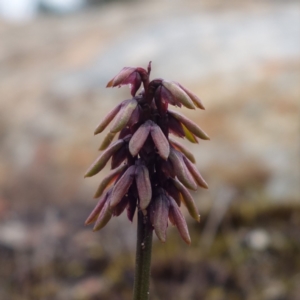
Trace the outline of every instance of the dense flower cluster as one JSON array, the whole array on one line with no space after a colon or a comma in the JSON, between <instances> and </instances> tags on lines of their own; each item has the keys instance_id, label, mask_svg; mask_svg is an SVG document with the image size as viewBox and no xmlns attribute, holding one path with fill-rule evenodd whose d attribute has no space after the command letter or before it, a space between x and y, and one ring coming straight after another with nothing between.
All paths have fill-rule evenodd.
<instances>
[{"instance_id":1,"label":"dense flower cluster","mask_svg":"<svg viewBox=\"0 0 300 300\"><path fill-rule=\"evenodd\" d=\"M188 139L191 143L198 143L197 138L208 140L208 136L199 126L176 111L168 109L169 104L178 107L184 106L190 109L205 108L197 96L176 82L159 79L149 80L151 68L150 62L147 69L126 67L108 83L107 88L130 84L132 98L124 101L111 110L96 128L95 134L100 133L111 123L109 132L100 146L101 154L86 172L85 177L90 177L101 171L111 158L111 170L100 184L95 194L95 198L99 198L98 203L86 221L87 225L95 222L94 230L98 230L104 227L113 216L118 216L126 209L129 220L132 221L136 208L141 210L152 226L157 236L161 241L165 242L168 221L177 227L181 236L186 243L190 244L191 240L185 220L179 208L183 201L193 219L200 221L200 217L194 201L188 189L196 190L198 185L203 188L209 187L194 165L195 161L193 154L184 146L169 136L169 132L179 137ZM144 88L136 95L142 84ZM118 139L112 142L117 133Z\"/></svg>"}]
</instances>

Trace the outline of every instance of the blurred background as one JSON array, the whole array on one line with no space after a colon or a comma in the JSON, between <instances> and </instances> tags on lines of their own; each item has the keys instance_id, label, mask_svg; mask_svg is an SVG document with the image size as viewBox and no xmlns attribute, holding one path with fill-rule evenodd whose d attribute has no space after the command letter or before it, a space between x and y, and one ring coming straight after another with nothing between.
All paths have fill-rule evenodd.
<instances>
[{"instance_id":1,"label":"blurred background","mask_svg":"<svg viewBox=\"0 0 300 300\"><path fill-rule=\"evenodd\" d=\"M96 233L82 225L97 201L91 197L108 168L92 179L83 180L83 173L98 155L97 149L104 135L93 137L93 131L97 124L112 107L129 96L129 88L105 89L105 84L125 66L145 66L152 60L152 78L159 77L177 81L199 95L206 107L205 111L182 111L210 135L211 141L200 141L198 145L188 145L197 158L197 166L209 185L210 190L199 190L194 196L202 218L199 225L187 215L192 241L190 248L182 242L175 228L169 226L167 243L163 244L154 239L151 287L151 299L200 300L300 300L300 38L300 1L170 1L0 0L0 299L7 300L106 300L131 299L134 271L136 220L131 224L125 215L111 220L104 230Z\"/></svg>"}]
</instances>

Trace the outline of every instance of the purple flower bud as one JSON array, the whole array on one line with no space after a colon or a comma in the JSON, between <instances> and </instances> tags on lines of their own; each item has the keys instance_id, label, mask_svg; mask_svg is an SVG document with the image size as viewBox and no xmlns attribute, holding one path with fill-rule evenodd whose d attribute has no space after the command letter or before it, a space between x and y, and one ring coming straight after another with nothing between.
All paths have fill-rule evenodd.
<instances>
[{"instance_id":1,"label":"purple flower bud","mask_svg":"<svg viewBox=\"0 0 300 300\"><path fill-rule=\"evenodd\" d=\"M113 216L117 216L121 215L123 211L124 211L127 206L129 202L129 195L127 194L125 194L119 203L114 207L112 211L113 215Z\"/></svg>"},{"instance_id":2,"label":"purple flower bud","mask_svg":"<svg viewBox=\"0 0 300 300\"><path fill-rule=\"evenodd\" d=\"M151 134L152 138L160 156L165 160L167 160L168 157L170 152L170 147L169 142L159 126L153 122L151 128Z\"/></svg>"},{"instance_id":3,"label":"purple flower bud","mask_svg":"<svg viewBox=\"0 0 300 300\"><path fill-rule=\"evenodd\" d=\"M188 169L192 175L199 186L203 188L208 189L208 186L206 182L197 169L187 158L183 156L183 159Z\"/></svg>"},{"instance_id":4,"label":"purple flower bud","mask_svg":"<svg viewBox=\"0 0 300 300\"><path fill-rule=\"evenodd\" d=\"M198 143L198 140L197 139L192 132L188 129L187 128L187 127L182 124L181 123L184 133L184 135L187 139L188 140L192 143Z\"/></svg>"},{"instance_id":5,"label":"purple flower bud","mask_svg":"<svg viewBox=\"0 0 300 300\"><path fill-rule=\"evenodd\" d=\"M171 147L170 155L169 157L173 165L176 174L178 178L186 187L190 189L195 190L197 189L197 185L193 177L186 166L183 160L182 155L180 152Z\"/></svg>"},{"instance_id":6,"label":"purple flower bud","mask_svg":"<svg viewBox=\"0 0 300 300\"><path fill-rule=\"evenodd\" d=\"M169 140L174 148L178 150L184 154L191 162L195 163L195 158L193 154L183 145L177 141L170 137L169 136Z\"/></svg>"},{"instance_id":7,"label":"purple flower bud","mask_svg":"<svg viewBox=\"0 0 300 300\"><path fill-rule=\"evenodd\" d=\"M134 158L139 152L143 146L150 132L153 121L148 120L138 128L138 129L133 135L130 140L129 145L129 151Z\"/></svg>"},{"instance_id":8,"label":"purple flower bud","mask_svg":"<svg viewBox=\"0 0 300 300\"><path fill-rule=\"evenodd\" d=\"M176 82L169 81L163 80L162 84L172 95L176 100L186 107L191 109L195 109L195 106L193 102L189 96L188 96L184 90L180 88Z\"/></svg>"},{"instance_id":9,"label":"purple flower bud","mask_svg":"<svg viewBox=\"0 0 300 300\"><path fill-rule=\"evenodd\" d=\"M121 139L115 142L108 148L103 152L101 154L90 167L85 174L84 178L85 177L92 177L103 169L110 158L118 149L120 149L124 143L125 142Z\"/></svg>"},{"instance_id":10,"label":"purple flower bud","mask_svg":"<svg viewBox=\"0 0 300 300\"><path fill-rule=\"evenodd\" d=\"M142 209L143 210L147 208L151 200L152 196L152 191L149 173L147 166L141 165L136 168L136 184L138 192L139 198L139 203L140 209Z\"/></svg>"},{"instance_id":11,"label":"purple flower bud","mask_svg":"<svg viewBox=\"0 0 300 300\"><path fill-rule=\"evenodd\" d=\"M174 199L179 207L181 206L182 197L179 191L175 186L174 183L174 181L171 177L167 182L165 189L167 193L168 194Z\"/></svg>"},{"instance_id":12,"label":"purple flower bud","mask_svg":"<svg viewBox=\"0 0 300 300\"><path fill-rule=\"evenodd\" d=\"M131 99L123 104L113 123L109 132L116 133L123 129L127 124L133 112L137 106L138 102L134 99Z\"/></svg>"},{"instance_id":13,"label":"purple flower bud","mask_svg":"<svg viewBox=\"0 0 300 300\"><path fill-rule=\"evenodd\" d=\"M143 73L147 72L144 69L140 68L125 67L107 84L107 87L112 87L126 85L131 85L131 95L134 96L139 88L140 88L142 82L142 78L140 72Z\"/></svg>"},{"instance_id":14,"label":"purple flower bud","mask_svg":"<svg viewBox=\"0 0 300 300\"><path fill-rule=\"evenodd\" d=\"M130 166L122 176L116 183L113 188L110 200L110 207L114 207L118 204L129 189L133 181L135 174L136 166L132 165L134 166Z\"/></svg>"},{"instance_id":15,"label":"purple flower bud","mask_svg":"<svg viewBox=\"0 0 300 300\"><path fill-rule=\"evenodd\" d=\"M140 121L141 113L141 109L139 105L137 105L137 106L134 110L127 124L128 127L132 127Z\"/></svg>"},{"instance_id":16,"label":"purple flower bud","mask_svg":"<svg viewBox=\"0 0 300 300\"><path fill-rule=\"evenodd\" d=\"M171 93L168 89L163 86L161 86L160 95L161 100L175 106L181 107L182 104L178 101L176 99Z\"/></svg>"},{"instance_id":17,"label":"purple flower bud","mask_svg":"<svg viewBox=\"0 0 300 300\"><path fill-rule=\"evenodd\" d=\"M189 212L189 213L196 221L200 222L200 216L197 208L193 199L193 198L189 192L180 182L175 179L173 182L176 187L180 192L182 195L182 199Z\"/></svg>"},{"instance_id":18,"label":"purple flower bud","mask_svg":"<svg viewBox=\"0 0 300 300\"><path fill-rule=\"evenodd\" d=\"M85 225L87 225L91 224L95 222L99 214L103 208L107 200L107 198L112 189L111 189L106 193L99 199L98 203L94 209L85 222Z\"/></svg>"},{"instance_id":19,"label":"purple flower bud","mask_svg":"<svg viewBox=\"0 0 300 300\"><path fill-rule=\"evenodd\" d=\"M187 244L191 244L191 241L187 225L185 219L175 201L172 197L169 196L170 206L169 217L176 226L182 238Z\"/></svg>"},{"instance_id":20,"label":"purple flower bud","mask_svg":"<svg viewBox=\"0 0 300 300\"><path fill-rule=\"evenodd\" d=\"M190 91L186 88L181 85L182 84L177 83L180 88L188 95L196 106L197 107L204 110L205 108L201 101L194 93Z\"/></svg>"},{"instance_id":21,"label":"purple flower bud","mask_svg":"<svg viewBox=\"0 0 300 300\"><path fill-rule=\"evenodd\" d=\"M178 121L179 121L190 131L195 135L200 138L204 140L209 140L209 138L207 134L195 123L190 120L181 114L175 111L169 110L168 113L175 117Z\"/></svg>"},{"instance_id":22,"label":"purple flower bud","mask_svg":"<svg viewBox=\"0 0 300 300\"><path fill-rule=\"evenodd\" d=\"M125 84L128 84L128 78L132 73L136 71L136 68L130 67L124 67L113 79L109 81L106 87L112 87L119 86L124 84L124 81L126 82ZM126 81L127 79L127 83Z\"/></svg>"},{"instance_id":23,"label":"purple flower bud","mask_svg":"<svg viewBox=\"0 0 300 300\"><path fill-rule=\"evenodd\" d=\"M108 199L100 213L98 217L94 226L93 231L97 231L104 227L109 221L110 220L112 216L112 212L110 208L109 199Z\"/></svg>"},{"instance_id":24,"label":"purple flower bud","mask_svg":"<svg viewBox=\"0 0 300 300\"><path fill-rule=\"evenodd\" d=\"M161 193L156 197L154 201L153 216L153 225L155 232L157 236L162 242L166 242L166 232L168 223L169 207L169 203L168 199L165 195Z\"/></svg>"},{"instance_id":25,"label":"purple flower bud","mask_svg":"<svg viewBox=\"0 0 300 300\"><path fill-rule=\"evenodd\" d=\"M97 198L101 196L105 189L109 186L116 180L118 176L127 166L128 165L124 164L122 165L121 165L115 169L111 170L107 176L103 179L98 188L94 196L94 198Z\"/></svg>"},{"instance_id":26,"label":"purple flower bud","mask_svg":"<svg viewBox=\"0 0 300 300\"><path fill-rule=\"evenodd\" d=\"M120 110L122 105L122 103L118 105L106 115L106 117L101 121L97 127L94 132L95 135L102 132L108 125L110 123Z\"/></svg>"},{"instance_id":27,"label":"purple flower bud","mask_svg":"<svg viewBox=\"0 0 300 300\"><path fill-rule=\"evenodd\" d=\"M170 133L171 133L181 138L185 137L185 133L182 125L179 121L170 114L168 114L168 125Z\"/></svg>"},{"instance_id":28,"label":"purple flower bud","mask_svg":"<svg viewBox=\"0 0 300 300\"><path fill-rule=\"evenodd\" d=\"M113 133L109 132L104 139L101 144L99 148L100 151L103 151L104 150L110 145L114 138L116 134L117 133Z\"/></svg>"},{"instance_id":29,"label":"purple flower bud","mask_svg":"<svg viewBox=\"0 0 300 300\"><path fill-rule=\"evenodd\" d=\"M124 144L123 146L114 153L112 157L111 164L111 168L114 169L120 165L127 157L128 153L128 151L127 146L126 148Z\"/></svg>"},{"instance_id":30,"label":"purple flower bud","mask_svg":"<svg viewBox=\"0 0 300 300\"><path fill-rule=\"evenodd\" d=\"M136 93L140 87L141 85L142 79L139 73L138 72L134 72L129 76L127 80L124 81L124 85L125 84L128 82L131 86L131 95L134 97Z\"/></svg>"}]
</instances>

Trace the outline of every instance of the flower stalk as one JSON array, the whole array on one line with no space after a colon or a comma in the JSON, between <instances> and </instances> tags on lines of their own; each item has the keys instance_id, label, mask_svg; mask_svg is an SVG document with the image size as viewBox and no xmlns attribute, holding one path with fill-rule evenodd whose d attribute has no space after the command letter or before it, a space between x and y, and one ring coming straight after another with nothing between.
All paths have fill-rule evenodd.
<instances>
[{"instance_id":1,"label":"flower stalk","mask_svg":"<svg viewBox=\"0 0 300 300\"><path fill-rule=\"evenodd\" d=\"M150 291L149 293L150 270L151 263L152 241L152 234L153 232L151 224L146 216L145 217L141 211L138 214L137 238L136 251L136 263L135 270L134 285L133 300L145 300L149 299Z\"/></svg>"},{"instance_id":2,"label":"flower stalk","mask_svg":"<svg viewBox=\"0 0 300 300\"><path fill-rule=\"evenodd\" d=\"M203 104L196 95L176 82L164 80L159 78L150 81L151 61L146 70L142 68L125 67L108 83L107 87L130 85L132 98L125 100L109 112L97 127L94 133L98 134L102 132L110 125L109 132L100 146L101 154L86 172L85 177L91 177L100 172L111 158L111 170L99 185L94 197L99 198L98 203L86 221L86 225L94 223L94 231L101 230L114 216L118 216L126 209L128 218L131 222L137 209L138 223L136 257L136 268L134 290L134 300L144 300L149 298L149 285L152 239L153 230L161 243L166 241L167 228L169 223L176 226L182 238L187 244L191 243L187 225L185 219L180 210L181 202L185 205L192 218L199 222L200 218L196 204L188 190L196 190L198 186L207 189L207 184L195 166L195 159L192 153L178 141L168 135L172 134L180 138L185 138L193 143L198 143L198 139L209 140L208 136L198 125L176 111L168 109L169 105L180 107L184 106L189 109L204 108Z\"/></svg>"}]
</instances>

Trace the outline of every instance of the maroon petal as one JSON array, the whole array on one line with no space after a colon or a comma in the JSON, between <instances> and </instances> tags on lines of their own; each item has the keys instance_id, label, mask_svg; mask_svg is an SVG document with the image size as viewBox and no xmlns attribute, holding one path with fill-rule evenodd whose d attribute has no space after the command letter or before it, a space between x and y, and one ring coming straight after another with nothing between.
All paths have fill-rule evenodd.
<instances>
[{"instance_id":1,"label":"maroon petal","mask_svg":"<svg viewBox=\"0 0 300 300\"><path fill-rule=\"evenodd\" d=\"M174 199L179 207L181 206L181 195L179 191L174 185L173 179L169 179L166 186L165 187L166 192Z\"/></svg>"},{"instance_id":2,"label":"maroon petal","mask_svg":"<svg viewBox=\"0 0 300 300\"><path fill-rule=\"evenodd\" d=\"M113 133L109 132L104 139L99 149L100 151L104 150L110 145L114 138L116 134L117 133Z\"/></svg>"},{"instance_id":3,"label":"maroon petal","mask_svg":"<svg viewBox=\"0 0 300 300\"><path fill-rule=\"evenodd\" d=\"M89 177L93 176L99 172L103 169L110 158L117 150L121 148L124 143L125 142L121 139L119 140L118 140L112 144L103 152L101 154L89 168L85 174L84 178L85 177Z\"/></svg>"},{"instance_id":4,"label":"maroon petal","mask_svg":"<svg viewBox=\"0 0 300 300\"><path fill-rule=\"evenodd\" d=\"M130 67L124 67L113 79L109 81L106 87L113 87L118 86L123 84L127 84L129 83L124 83L124 81L126 82L126 80L134 71L135 73L136 68Z\"/></svg>"},{"instance_id":5,"label":"maroon petal","mask_svg":"<svg viewBox=\"0 0 300 300\"><path fill-rule=\"evenodd\" d=\"M115 133L116 133L123 129L127 124L132 114L136 107L137 107L138 103L135 99L131 99L122 106L119 112L115 118L113 123L110 129L110 132Z\"/></svg>"},{"instance_id":6,"label":"maroon petal","mask_svg":"<svg viewBox=\"0 0 300 300\"><path fill-rule=\"evenodd\" d=\"M111 191L111 189L101 197L98 202L96 206L85 222L85 225L87 225L91 224L95 222L99 214L103 208L107 200L107 198L109 194Z\"/></svg>"},{"instance_id":7,"label":"maroon petal","mask_svg":"<svg viewBox=\"0 0 300 300\"><path fill-rule=\"evenodd\" d=\"M109 221L110 220L112 216L112 212L110 208L109 199L108 200L105 204L98 217L94 226L93 231L97 231L104 227Z\"/></svg>"},{"instance_id":8,"label":"maroon petal","mask_svg":"<svg viewBox=\"0 0 300 300\"><path fill-rule=\"evenodd\" d=\"M197 189L197 185L193 177L190 173L188 169L183 160L181 153L173 148L171 148L170 155L169 157L171 161L174 168L176 174L178 178L186 187L190 189L195 190Z\"/></svg>"},{"instance_id":9,"label":"maroon petal","mask_svg":"<svg viewBox=\"0 0 300 300\"><path fill-rule=\"evenodd\" d=\"M198 141L194 134L188 129L185 125L181 124L184 132L184 137L188 138L186 139L188 140L192 143L198 143Z\"/></svg>"},{"instance_id":10,"label":"maroon petal","mask_svg":"<svg viewBox=\"0 0 300 300\"><path fill-rule=\"evenodd\" d=\"M195 123L178 112L177 111L169 110L168 113L172 115L174 117L180 122L190 131L195 135L200 138L204 140L209 140L209 138L207 134Z\"/></svg>"},{"instance_id":11,"label":"maroon petal","mask_svg":"<svg viewBox=\"0 0 300 300\"><path fill-rule=\"evenodd\" d=\"M141 210L143 210L147 208L151 200L152 196L152 190L151 185L148 168L143 165L141 165L137 167L136 172L136 184L138 192L139 198L139 205Z\"/></svg>"},{"instance_id":12,"label":"maroon petal","mask_svg":"<svg viewBox=\"0 0 300 300\"><path fill-rule=\"evenodd\" d=\"M181 85L182 84L177 83L180 88L188 95L196 106L197 107L204 110L205 108L201 101L194 93L190 91L186 88Z\"/></svg>"},{"instance_id":13,"label":"maroon petal","mask_svg":"<svg viewBox=\"0 0 300 300\"><path fill-rule=\"evenodd\" d=\"M160 196L157 196L154 202L154 206L153 225L154 229L157 236L162 242L166 242L166 232L168 223L169 207L169 202L167 198L162 194L158 195Z\"/></svg>"},{"instance_id":14,"label":"maroon petal","mask_svg":"<svg viewBox=\"0 0 300 300\"><path fill-rule=\"evenodd\" d=\"M193 102L189 96L187 95L185 91L180 88L176 82L168 81L163 79L162 84L172 95L176 100L186 107L191 109L195 109L195 106Z\"/></svg>"},{"instance_id":15,"label":"maroon petal","mask_svg":"<svg viewBox=\"0 0 300 300\"><path fill-rule=\"evenodd\" d=\"M113 154L111 162L111 168L114 169L120 165L127 157L128 153L128 151L127 147L123 146Z\"/></svg>"},{"instance_id":16,"label":"maroon petal","mask_svg":"<svg viewBox=\"0 0 300 300\"><path fill-rule=\"evenodd\" d=\"M132 156L136 156L139 152L143 146L148 136L151 129L152 121L148 120L138 128L131 138L129 144L129 152L130 152Z\"/></svg>"},{"instance_id":17,"label":"maroon petal","mask_svg":"<svg viewBox=\"0 0 300 300\"><path fill-rule=\"evenodd\" d=\"M170 147L169 142L159 126L153 122L151 128L151 135L154 143L157 149L160 156L165 160L167 160L168 157L170 152Z\"/></svg>"},{"instance_id":18,"label":"maroon petal","mask_svg":"<svg viewBox=\"0 0 300 300\"><path fill-rule=\"evenodd\" d=\"M134 72L126 78L122 83L122 85L126 85L127 84L131 85L131 95L134 97L138 89L140 88L142 80L140 74L138 72Z\"/></svg>"},{"instance_id":19,"label":"maroon petal","mask_svg":"<svg viewBox=\"0 0 300 300\"><path fill-rule=\"evenodd\" d=\"M97 127L94 132L95 135L102 132L108 125L110 123L120 110L122 105L122 103L121 103L108 113L106 116L100 123Z\"/></svg>"},{"instance_id":20,"label":"maroon petal","mask_svg":"<svg viewBox=\"0 0 300 300\"><path fill-rule=\"evenodd\" d=\"M173 95L163 86L161 88L161 92L160 94L161 100L171 104L172 105L176 105L180 107L181 107L181 103L175 99Z\"/></svg>"},{"instance_id":21,"label":"maroon petal","mask_svg":"<svg viewBox=\"0 0 300 300\"><path fill-rule=\"evenodd\" d=\"M132 127L133 126L139 122L141 113L141 109L139 105L137 105L137 106L134 110L127 124L128 127Z\"/></svg>"},{"instance_id":22,"label":"maroon petal","mask_svg":"<svg viewBox=\"0 0 300 300\"><path fill-rule=\"evenodd\" d=\"M127 206L129 202L129 195L125 195L119 203L113 208L112 212L114 216L118 216L122 214L122 213L125 209Z\"/></svg>"},{"instance_id":23,"label":"maroon petal","mask_svg":"<svg viewBox=\"0 0 300 300\"><path fill-rule=\"evenodd\" d=\"M110 202L111 207L115 207L121 200L125 194L126 194L130 187L133 181L135 174L136 166L130 166L118 181L114 186L113 189L111 197Z\"/></svg>"},{"instance_id":24,"label":"maroon petal","mask_svg":"<svg viewBox=\"0 0 300 300\"><path fill-rule=\"evenodd\" d=\"M179 181L175 180L173 181L176 187L180 192L182 195L182 199L189 212L189 213L196 221L200 222L200 216L197 208L195 204L194 200L192 196L189 192Z\"/></svg>"},{"instance_id":25,"label":"maroon petal","mask_svg":"<svg viewBox=\"0 0 300 300\"><path fill-rule=\"evenodd\" d=\"M122 165L110 171L106 177L105 175L105 177L100 184L94 196L94 198L97 198L101 196L105 189L115 181L120 173L128 166L125 164Z\"/></svg>"},{"instance_id":26,"label":"maroon petal","mask_svg":"<svg viewBox=\"0 0 300 300\"><path fill-rule=\"evenodd\" d=\"M197 169L195 165L190 162L187 158L183 156L183 159L188 169L192 175L199 186L203 188L208 189L208 185Z\"/></svg>"},{"instance_id":27,"label":"maroon petal","mask_svg":"<svg viewBox=\"0 0 300 300\"><path fill-rule=\"evenodd\" d=\"M172 219L176 226L182 238L187 244L191 244L191 241L187 225L185 219L175 201L172 197L169 196L170 204L170 209L169 218Z\"/></svg>"},{"instance_id":28,"label":"maroon petal","mask_svg":"<svg viewBox=\"0 0 300 300\"><path fill-rule=\"evenodd\" d=\"M193 154L183 145L177 141L170 137L169 136L169 140L173 147L183 153L191 162L195 163L195 158Z\"/></svg>"},{"instance_id":29,"label":"maroon petal","mask_svg":"<svg viewBox=\"0 0 300 300\"><path fill-rule=\"evenodd\" d=\"M173 134L181 138L185 136L185 133L181 124L177 119L170 114L168 114L168 121L169 131Z\"/></svg>"}]
</instances>

